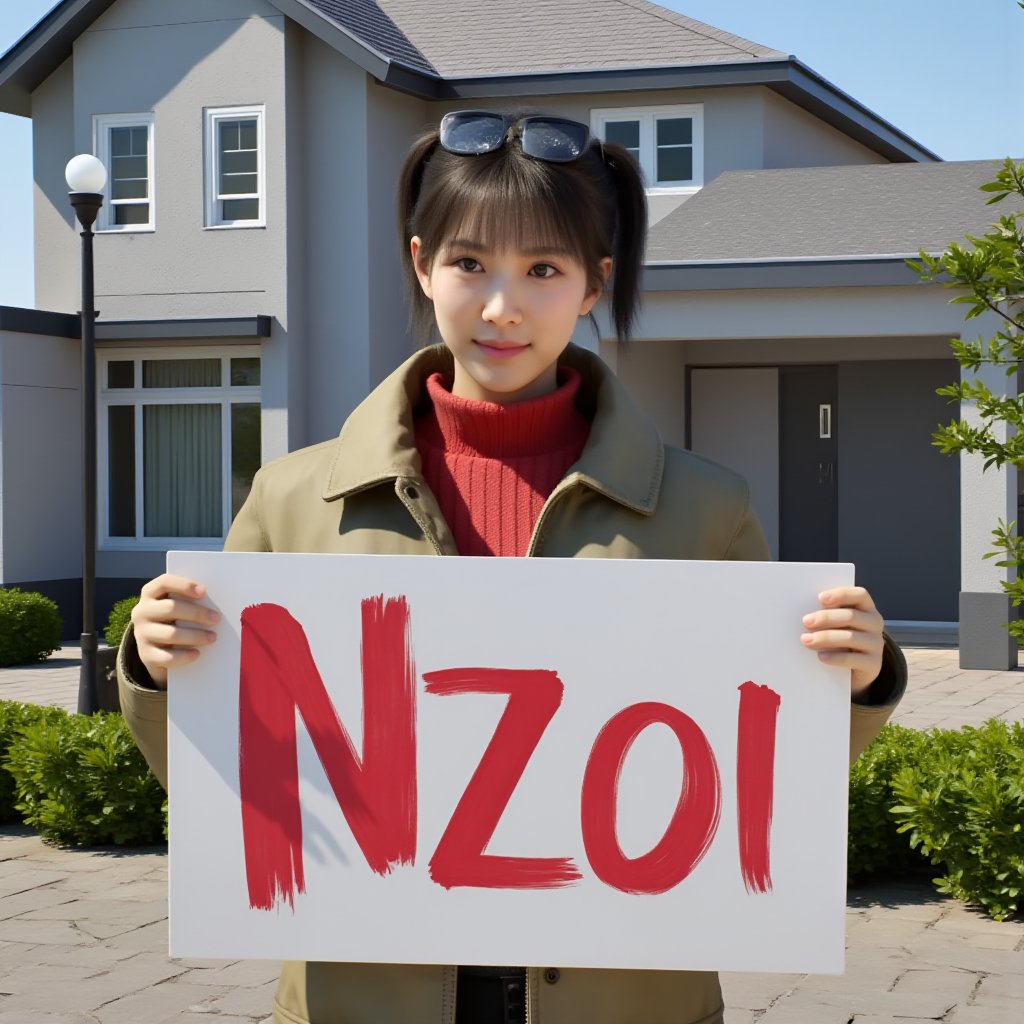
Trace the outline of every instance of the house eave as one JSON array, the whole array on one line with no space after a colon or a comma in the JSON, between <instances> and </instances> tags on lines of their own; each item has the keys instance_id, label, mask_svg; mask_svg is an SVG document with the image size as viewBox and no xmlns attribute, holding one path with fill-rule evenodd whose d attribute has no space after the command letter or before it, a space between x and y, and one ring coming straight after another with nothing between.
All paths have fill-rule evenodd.
<instances>
[{"instance_id":1,"label":"house eave","mask_svg":"<svg viewBox=\"0 0 1024 1024\"><path fill-rule=\"evenodd\" d=\"M116 0L67 0L49 12L0 58L0 112L31 118L31 95L53 71L72 55L74 41L113 4Z\"/></svg>"},{"instance_id":2,"label":"house eave","mask_svg":"<svg viewBox=\"0 0 1024 1024\"><path fill-rule=\"evenodd\" d=\"M101 318L96 321L96 338L98 342L131 342L186 341L216 339L227 342L248 343L271 336L273 318L264 314L238 317L207 317L155 319L114 320L106 321ZM80 316L75 314L0 305L0 332L30 334L77 339L81 337Z\"/></svg>"},{"instance_id":3,"label":"house eave","mask_svg":"<svg viewBox=\"0 0 1024 1024\"><path fill-rule=\"evenodd\" d=\"M773 259L686 261L648 261L643 268L642 290L646 292L679 292L792 288L879 287L913 285L920 282L918 276L904 261L920 257L918 252L902 254L887 254L860 256L808 257Z\"/></svg>"},{"instance_id":4,"label":"house eave","mask_svg":"<svg viewBox=\"0 0 1024 1024\"><path fill-rule=\"evenodd\" d=\"M53 337L72 338L76 339L80 337L80 320L79 315L0 305L0 332L16 334L29 334Z\"/></svg>"},{"instance_id":5,"label":"house eave","mask_svg":"<svg viewBox=\"0 0 1024 1024\"><path fill-rule=\"evenodd\" d=\"M221 317L125 320L110 321L98 320L96 326L96 337L98 342L117 341L145 342L150 341L181 341L218 339L224 341L248 342L271 336L272 318L264 315L242 317Z\"/></svg>"}]
</instances>

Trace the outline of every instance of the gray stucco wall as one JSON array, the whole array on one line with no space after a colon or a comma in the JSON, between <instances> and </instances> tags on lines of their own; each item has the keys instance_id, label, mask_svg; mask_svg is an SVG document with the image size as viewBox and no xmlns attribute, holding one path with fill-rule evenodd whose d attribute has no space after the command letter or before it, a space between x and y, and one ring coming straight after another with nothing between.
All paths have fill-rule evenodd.
<instances>
[{"instance_id":1,"label":"gray stucco wall","mask_svg":"<svg viewBox=\"0 0 1024 1024\"><path fill-rule=\"evenodd\" d=\"M808 112L766 88L762 93L764 108L763 116L764 168L823 166L888 162L884 157L853 140Z\"/></svg>"},{"instance_id":2,"label":"gray stucco wall","mask_svg":"<svg viewBox=\"0 0 1024 1024\"><path fill-rule=\"evenodd\" d=\"M205 0L180 0L171 6L158 0L120 0L76 40L73 58L36 92L37 300L43 308L73 311L78 309L78 246L63 180L64 162L76 152L93 152L93 116L101 113L154 113L154 232L98 232L95 242L97 308L105 319L163 318L267 314L275 319L272 337L263 345L264 460L276 457L304 439L302 419L290 426L289 409L300 408L289 353L286 283L287 181L286 176L285 17L263 0L219 0L214 20ZM204 227L204 107L265 104L266 154L266 228L209 229ZM72 139L68 139L68 105L72 99Z\"/></svg>"},{"instance_id":3,"label":"gray stucco wall","mask_svg":"<svg viewBox=\"0 0 1024 1024\"><path fill-rule=\"evenodd\" d=\"M303 380L307 410L307 443L336 435L343 417L368 393L370 382L368 343L370 332L368 297L370 274L367 244L369 225L367 166L365 151L367 132L367 75L319 40L308 34L303 38L299 73L289 79L290 95L301 95L303 154L296 171L305 209L301 243L304 272L298 274L291 268L292 302L303 302L308 341Z\"/></svg>"},{"instance_id":4,"label":"gray stucco wall","mask_svg":"<svg viewBox=\"0 0 1024 1024\"><path fill-rule=\"evenodd\" d=\"M396 197L400 168L409 145L430 120L426 103L382 87L370 80L367 93L369 124L367 150L369 227L368 264L371 269L369 281L370 329L369 341L370 359L369 369L371 386L376 384L413 351L417 343L408 329L408 305L402 289L402 254L398 236L396 212ZM386 124L390 128L385 132L378 127Z\"/></svg>"},{"instance_id":5,"label":"gray stucco wall","mask_svg":"<svg viewBox=\"0 0 1024 1024\"><path fill-rule=\"evenodd\" d=\"M66 164L77 152L75 142L73 61L69 58L34 92L32 98L34 194L33 208L34 227L35 299L37 309L75 313L80 307L79 244L73 226L74 216L68 200L68 189L64 176Z\"/></svg>"},{"instance_id":6,"label":"gray stucco wall","mask_svg":"<svg viewBox=\"0 0 1024 1024\"><path fill-rule=\"evenodd\" d=\"M295 72L289 71L289 99L301 97L303 152L293 177L300 179L304 205L300 273L289 259L293 307L300 301L304 311L308 358L304 368L307 444L335 436L346 417L371 389L412 352L414 344L407 328L407 307L401 285L401 264L397 238L395 197L402 158L413 137L429 119L424 102L383 88L317 38L304 33L296 51L289 51L289 60L302 59Z\"/></svg>"},{"instance_id":7,"label":"gray stucco wall","mask_svg":"<svg viewBox=\"0 0 1024 1024\"><path fill-rule=\"evenodd\" d=\"M929 443L936 424L951 418L946 400L934 394L936 389L957 379L960 370L953 359L849 363L839 365L839 558L857 563L859 581L874 593L886 618L944 621L957 621L960 578L959 460L942 455Z\"/></svg>"},{"instance_id":8,"label":"gray stucco wall","mask_svg":"<svg viewBox=\"0 0 1024 1024\"><path fill-rule=\"evenodd\" d=\"M57 580L81 575L81 462L80 345L77 340L0 332L0 547L0 583L7 584L39 580Z\"/></svg>"}]
</instances>

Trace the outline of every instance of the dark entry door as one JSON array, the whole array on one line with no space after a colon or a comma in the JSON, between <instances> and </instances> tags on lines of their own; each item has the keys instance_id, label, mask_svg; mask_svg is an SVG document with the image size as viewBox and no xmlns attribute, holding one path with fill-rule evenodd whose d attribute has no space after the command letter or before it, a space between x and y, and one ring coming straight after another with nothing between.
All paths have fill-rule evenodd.
<instances>
[{"instance_id":1,"label":"dark entry door","mask_svg":"<svg viewBox=\"0 0 1024 1024\"><path fill-rule=\"evenodd\" d=\"M838 545L837 461L837 366L779 367L780 523L780 559L788 561L836 561Z\"/></svg>"}]
</instances>

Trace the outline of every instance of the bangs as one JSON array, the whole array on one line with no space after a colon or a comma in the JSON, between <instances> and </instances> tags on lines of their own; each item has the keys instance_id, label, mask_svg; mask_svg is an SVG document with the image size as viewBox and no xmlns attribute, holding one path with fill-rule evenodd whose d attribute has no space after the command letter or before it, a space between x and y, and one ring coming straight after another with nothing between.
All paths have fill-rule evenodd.
<instances>
[{"instance_id":1,"label":"bangs","mask_svg":"<svg viewBox=\"0 0 1024 1024\"><path fill-rule=\"evenodd\" d=\"M573 188L565 176L552 173L552 165L535 160L503 161L497 153L495 158L450 156L456 164L439 182L428 209L420 211L418 231L424 243L424 256L429 263L456 240L472 242L485 250L559 254L571 257L592 275L591 256L598 248L610 255L610 240L604 239L592 208L588 208L582 190Z\"/></svg>"}]
</instances>

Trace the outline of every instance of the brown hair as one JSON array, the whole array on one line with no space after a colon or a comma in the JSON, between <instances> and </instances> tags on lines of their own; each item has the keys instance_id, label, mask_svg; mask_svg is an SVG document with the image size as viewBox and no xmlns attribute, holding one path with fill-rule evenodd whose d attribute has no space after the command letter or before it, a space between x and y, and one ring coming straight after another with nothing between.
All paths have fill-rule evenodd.
<instances>
[{"instance_id":1,"label":"brown hair","mask_svg":"<svg viewBox=\"0 0 1024 1024\"><path fill-rule=\"evenodd\" d=\"M600 261L612 256L611 307L616 336L627 341L639 306L639 283L646 229L646 204L642 177L632 158L622 147L594 140L578 160L568 163L548 162L525 156L517 137L510 138L499 150L477 156L450 154L438 145L438 130L433 127L415 140L406 156L399 181L398 214L405 282L411 305L411 319L419 337L428 338L435 325L432 304L421 291L409 251L412 236L422 238L421 260L428 269L445 242L459 236L472 238L489 248L566 248L586 270L590 287L602 287Z\"/></svg>"}]
</instances>

